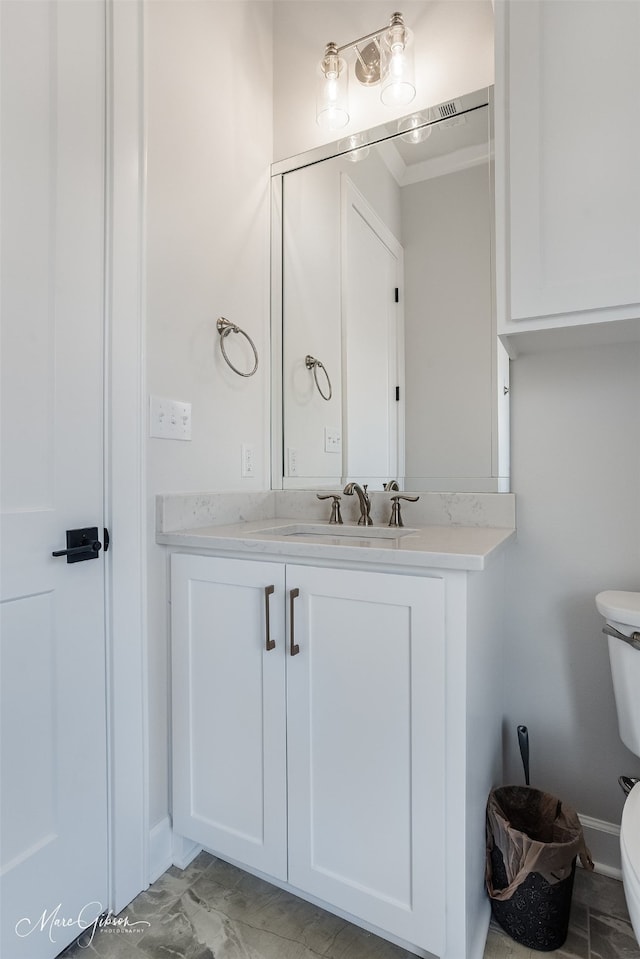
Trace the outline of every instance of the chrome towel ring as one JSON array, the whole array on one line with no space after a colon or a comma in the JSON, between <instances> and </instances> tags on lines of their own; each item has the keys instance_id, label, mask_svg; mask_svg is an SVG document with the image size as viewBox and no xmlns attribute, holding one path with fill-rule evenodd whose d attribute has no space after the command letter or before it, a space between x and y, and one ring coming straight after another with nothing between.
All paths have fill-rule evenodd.
<instances>
[{"instance_id":1,"label":"chrome towel ring","mask_svg":"<svg viewBox=\"0 0 640 959\"><path fill-rule=\"evenodd\" d=\"M322 398L327 401L331 400L332 394L332 389L330 379L327 371L321 361L308 354L305 359L306 368L310 370L312 369L316 386ZM327 381L328 389L328 396L324 393L318 381L317 371L319 368L323 371Z\"/></svg>"},{"instance_id":2,"label":"chrome towel ring","mask_svg":"<svg viewBox=\"0 0 640 959\"><path fill-rule=\"evenodd\" d=\"M258 354L254 343L250 336L243 330L223 317L219 317L216 324L217 330L220 335L220 345L222 354L226 362L231 369L240 376L247 377L252 376L256 371L258 367ZM235 367L227 355L224 342L230 332L242 334L251 346L254 356L255 362L253 368L248 372L243 372Z\"/></svg>"}]
</instances>

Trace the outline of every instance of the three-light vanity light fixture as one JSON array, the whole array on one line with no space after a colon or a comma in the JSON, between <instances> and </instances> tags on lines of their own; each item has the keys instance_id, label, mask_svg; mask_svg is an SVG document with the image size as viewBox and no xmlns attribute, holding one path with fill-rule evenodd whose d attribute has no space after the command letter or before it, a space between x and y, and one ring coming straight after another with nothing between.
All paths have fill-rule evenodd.
<instances>
[{"instance_id":1,"label":"three-light vanity light fixture","mask_svg":"<svg viewBox=\"0 0 640 959\"><path fill-rule=\"evenodd\" d=\"M412 33L405 27L402 14L397 12L391 16L389 24L373 32L348 43L338 46L333 42L327 43L324 56L320 64L316 117L318 125L328 131L338 130L346 126L350 118L348 100L348 69L346 61L341 54L354 48L356 55L354 70L356 79L365 86L381 85L380 97L383 103L391 107L405 106L414 99L416 93L412 49Z\"/></svg>"}]
</instances>

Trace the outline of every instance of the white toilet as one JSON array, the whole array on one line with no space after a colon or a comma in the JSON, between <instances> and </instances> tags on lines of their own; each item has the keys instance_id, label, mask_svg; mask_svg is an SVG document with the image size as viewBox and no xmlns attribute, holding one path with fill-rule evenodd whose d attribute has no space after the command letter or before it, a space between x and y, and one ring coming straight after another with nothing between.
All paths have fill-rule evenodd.
<instances>
[{"instance_id":1,"label":"white toilet","mask_svg":"<svg viewBox=\"0 0 640 959\"><path fill-rule=\"evenodd\" d=\"M640 592L606 591L597 595L596 604L600 614L606 618L610 659L618 717L620 736L625 745L640 759ZM620 844L624 889L630 916L636 937L640 944L640 782L631 789L625 803L622 816ZM635 639L635 645L616 634Z\"/></svg>"}]
</instances>

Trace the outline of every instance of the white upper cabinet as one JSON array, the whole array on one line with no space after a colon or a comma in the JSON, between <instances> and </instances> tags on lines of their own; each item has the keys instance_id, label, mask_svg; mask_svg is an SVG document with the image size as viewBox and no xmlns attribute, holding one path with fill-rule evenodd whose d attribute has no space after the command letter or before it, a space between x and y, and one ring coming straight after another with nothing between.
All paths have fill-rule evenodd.
<instances>
[{"instance_id":1,"label":"white upper cabinet","mask_svg":"<svg viewBox=\"0 0 640 959\"><path fill-rule=\"evenodd\" d=\"M496 4L496 164L499 333L510 334L541 329L592 325L603 333L602 323L625 321L606 328L605 338L617 336L623 329L637 336L640 302L640 2L619 0L507 0Z\"/></svg>"}]
</instances>

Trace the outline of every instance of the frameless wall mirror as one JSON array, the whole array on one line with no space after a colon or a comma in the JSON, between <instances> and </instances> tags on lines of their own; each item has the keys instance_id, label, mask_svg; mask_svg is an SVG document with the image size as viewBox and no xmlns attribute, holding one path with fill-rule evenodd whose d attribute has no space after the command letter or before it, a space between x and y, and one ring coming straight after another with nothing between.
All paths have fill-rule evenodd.
<instances>
[{"instance_id":1,"label":"frameless wall mirror","mask_svg":"<svg viewBox=\"0 0 640 959\"><path fill-rule=\"evenodd\" d=\"M353 479L380 490L388 480L397 480L400 488L419 491L505 491L508 487L508 361L495 331L493 244L494 226L491 91L486 89L367 133L273 165L273 355L274 373L273 486L284 489L334 487Z\"/></svg>"}]
</instances>

